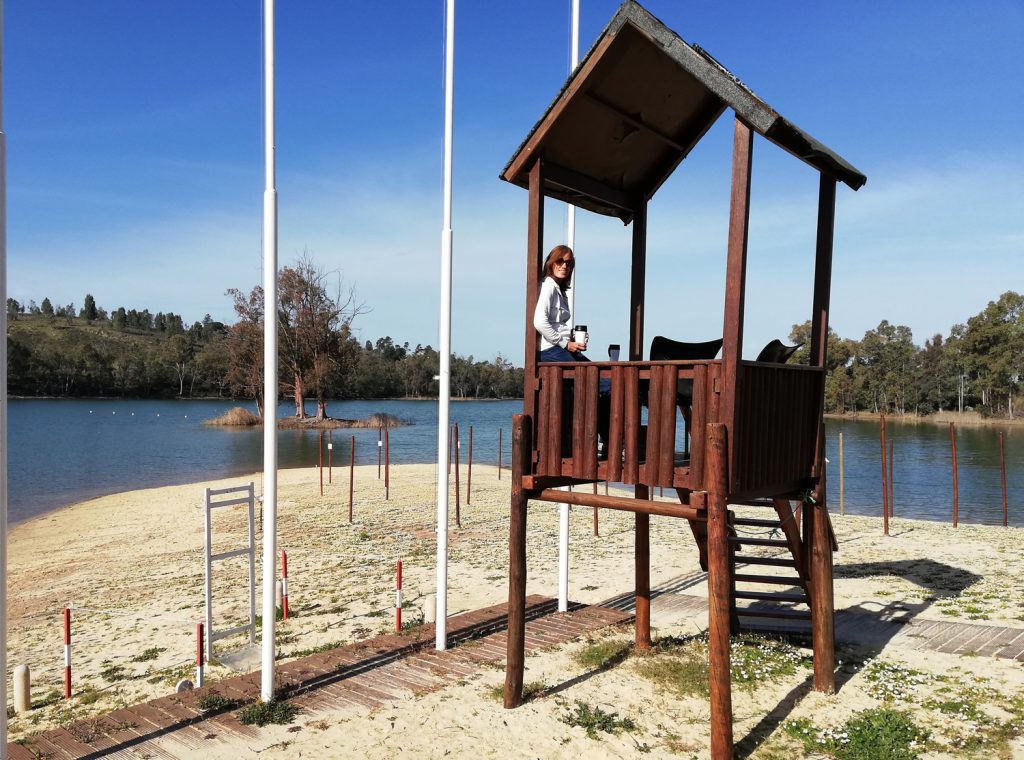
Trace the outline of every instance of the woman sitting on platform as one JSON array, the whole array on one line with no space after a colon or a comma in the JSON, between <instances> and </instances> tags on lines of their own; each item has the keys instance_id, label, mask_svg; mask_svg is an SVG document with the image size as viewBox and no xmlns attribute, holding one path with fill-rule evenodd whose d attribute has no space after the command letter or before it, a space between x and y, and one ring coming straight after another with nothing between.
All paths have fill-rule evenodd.
<instances>
[{"instance_id":1,"label":"woman sitting on platform","mask_svg":"<svg viewBox=\"0 0 1024 760\"><path fill-rule=\"evenodd\" d=\"M572 249L565 245L557 245L551 251L544 262L544 276L534 315L534 325L541 337L540 362L588 361L582 353L587 344L573 341L570 309L566 292L570 286L575 260Z\"/></svg>"}]
</instances>

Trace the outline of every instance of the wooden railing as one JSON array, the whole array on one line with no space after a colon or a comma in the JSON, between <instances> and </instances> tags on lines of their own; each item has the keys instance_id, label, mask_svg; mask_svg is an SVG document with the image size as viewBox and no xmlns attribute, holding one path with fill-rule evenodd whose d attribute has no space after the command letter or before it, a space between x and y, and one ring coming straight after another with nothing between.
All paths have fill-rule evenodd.
<instances>
[{"instance_id":1,"label":"wooden railing","mask_svg":"<svg viewBox=\"0 0 1024 760\"><path fill-rule=\"evenodd\" d=\"M714 380L720 376L720 362L620 362L608 363L540 364L536 397L537 421L534 442L534 474L546 478L571 478L579 480L599 480L652 486L696 488L691 470L699 474L702 469L690 466L703 463L704 436L694 436L692 442L684 441L685 433L677 431L680 411L676 403L680 382L692 385L693 406L691 430L703 430L706 422L717 421L717 395ZM599 457L598 431L605 433L606 449ZM643 424L643 407L647 407L647 425Z\"/></svg>"},{"instance_id":2,"label":"wooden railing","mask_svg":"<svg viewBox=\"0 0 1024 760\"><path fill-rule=\"evenodd\" d=\"M684 362L541 363L535 393L536 422L530 475L548 484L561 480L596 481L702 490L706 425L710 422L731 422L720 418L722 361ZM737 381L736 418L731 426L730 489L732 493L775 495L808 485L815 473L814 460L824 379L823 371L800 366L741 363ZM680 391L691 391L689 437L681 425ZM605 451L599 452L599 430L606 441Z\"/></svg>"}]
</instances>

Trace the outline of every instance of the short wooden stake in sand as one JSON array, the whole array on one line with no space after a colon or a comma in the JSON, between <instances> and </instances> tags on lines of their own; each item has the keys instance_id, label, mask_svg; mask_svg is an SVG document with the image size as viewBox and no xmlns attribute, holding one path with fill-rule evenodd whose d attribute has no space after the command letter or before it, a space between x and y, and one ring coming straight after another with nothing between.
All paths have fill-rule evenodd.
<instances>
[{"instance_id":1,"label":"short wooden stake in sand","mask_svg":"<svg viewBox=\"0 0 1024 760\"><path fill-rule=\"evenodd\" d=\"M354 464L356 440L354 434L351 438L350 447L350 472L349 495L349 511L348 515L349 523L353 523L353 504L354 482Z\"/></svg>"},{"instance_id":2,"label":"short wooden stake in sand","mask_svg":"<svg viewBox=\"0 0 1024 760\"><path fill-rule=\"evenodd\" d=\"M28 714L31 710L31 680L29 667L23 664L15 667L12 672L13 690L13 700L14 712L17 714Z\"/></svg>"},{"instance_id":3,"label":"short wooden stake in sand","mask_svg":"<svg viewBox=\"0 0 1024 760\"><path fill-rule=\"evenodd\" d=\"M888 486L887 477L888 473L886 463L886 454L887 450L886 441L886 433L885 416L883 413L880 417L881 468L882 480L883 534L888 537L889 533Z\"/></svg>"},{"instance_id":4,"label":"short wooden stake in sand","mask_svg":"<svg viewBox=\"0 0 1024 760\"><path fill-rule=\"evenodd\" d=\"M888 463L889 473L888 477L889 489L889 510L890 516L894 516L894 439L889 440L889 459Z\"/></svg>"},{"instance_id":5,"label":"short wooden stake in sand","mask_svg":"<svg viewBox=\"0 0 1024 760\"><path fill-rule=\"evenodd\" d=\"M955 423L951 422L950 427L952 466L953 512L953 521L952 523L954 528L958 527L958 470L957 463L956 432Z\"/></svg>"},{"instance_id":6,"label":"short wooden stake in sand","mask_svg":"<svg viewBox=\"0 0 1024 760\"><path fill-rule=\"evenodd\" d=\"M1006 476L1004 446L1004 433L999 431L1000 463L1002 498L1002 523L1003 527L1007 527L1007 499Z\"/></svg>"},{"instance_id":7,"label":"short wooden stake in sand","mask_svg":"<svg viewBox=\"0 0 1024 760\"><path fill-rule=\"evenodd\" d=\"M844 491L845 486L844 473L844 457L843 434L841 431L839 434L839 499L840 515L843 515L845 510Z\"/></svg>"},{"instance_id":8,"label":"short wooden stake in sand","mask_svg":"<svg viewBox=\"0 0 1024 760\"><path fill-rule=\"evenodd\" d=\"M471 424L469 428L469 446L467 462L467 475L466 498L467 506L470 505L471 499L471 483L473 454L473 428Z\"/></svg>"},{"instance_id":9,"label":"short wooden stake in sand","mask_svg":"<svg viewBox=\"0 0 1024 760\"><path fill-rule=\"evenodd\" d=\"M460 492L459 471L459 457L460 445L458 424L454 423L454 458L455 480L455 507L456 527L461 528Z\"/></svg>"}]
</instances>

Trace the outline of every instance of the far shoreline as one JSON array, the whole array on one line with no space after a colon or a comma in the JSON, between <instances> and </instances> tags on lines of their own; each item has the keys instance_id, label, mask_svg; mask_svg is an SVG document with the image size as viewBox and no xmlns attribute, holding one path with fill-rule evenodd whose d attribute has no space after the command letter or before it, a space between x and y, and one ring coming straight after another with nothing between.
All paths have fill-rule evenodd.
<instances>
[{"instance_id":1,"label":"far shoreline","mask_svg":"<svg viewBox=\"0 0 1024 760\"><path fill-rule=\"evenodd\" d=\"M985 427L1012 426L1019 426L1024 425L1024 417L1005 418L993 417L985 417L977 412L939 412L929 415L905 414L885 414L886 423L921 424L946 425L953 423L960 425ZM875 412L862 412L860 413L825 413L824 418L828 420L845 421L860 421L877 422L882 414Z\"/></svg>"}]
</instances>

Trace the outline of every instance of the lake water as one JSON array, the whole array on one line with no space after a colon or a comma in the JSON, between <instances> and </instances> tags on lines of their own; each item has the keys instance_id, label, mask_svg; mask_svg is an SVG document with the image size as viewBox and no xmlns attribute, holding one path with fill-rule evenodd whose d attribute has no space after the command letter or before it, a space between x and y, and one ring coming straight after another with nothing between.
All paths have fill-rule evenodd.
<instances>
[{"instance_id":1,"label":"lake water","mask_svg":"<svg viewBox=\"0 0 1024 760\"><path fill-rule=\"evenodd\" d=\"M203 427L202 421L216 417L235 404L225 401L173 401L17 399L9 401L9 510L12 523L90 497L126 490L185 483L249 473L262 469L262 431ZM950 521L952 508L949 428L930 424L890 424L886 432L895 443L894 500L896 516ZM843 432L845 460L845 506L848 513L880 515L880 451L877 422L828 421L828 442L830 511L839 510L838 433ZM997 427L963 427L958 429L959 520L994 525L1002 520ZM388 400L384 401L336 401L329 404L332 416L357 419L383 411L410 420L414 424L390 431L391 462L400 463L435 463L437 401ZM504 465L509 466L510 417L521 409L521 401L459 401L451 403L451 420L460 424L463 458L468 454L468 427L474 427L474 462L496 463L499 426L504 431ZM1005 427L1009 522L1024 526L1024 429ZM315 466L318 460L318 432L289 430L279 432L279 459L282 467ZM347 466L351 436L355 435L357 464L377 462L377 433L376 429L334 430L333 462L338 469ZM280 405L280 416L293 414L291 402Z\"/></svg>"}]
</instances>

